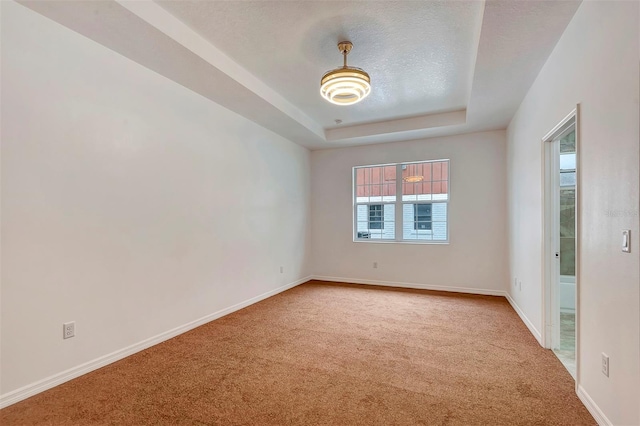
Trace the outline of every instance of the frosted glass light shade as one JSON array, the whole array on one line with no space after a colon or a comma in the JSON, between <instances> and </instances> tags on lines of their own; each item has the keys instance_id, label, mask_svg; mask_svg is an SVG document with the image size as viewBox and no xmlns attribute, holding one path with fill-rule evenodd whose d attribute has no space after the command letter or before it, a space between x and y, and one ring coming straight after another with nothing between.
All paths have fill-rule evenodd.
<instances>
[{"instance_id":1,"label":"frosted glass light shade","mask_svg":"<svg viewBox=\"0 0 640 426\"><path fill-rule=\"evenodd\" d=\"M366 72L358 68L345 66L328 72L322 78L320 92L323 97L328 101L337 105L351 105L359 102L369 95L371 91L370 78Z\"/></svg>"}]
</instances>

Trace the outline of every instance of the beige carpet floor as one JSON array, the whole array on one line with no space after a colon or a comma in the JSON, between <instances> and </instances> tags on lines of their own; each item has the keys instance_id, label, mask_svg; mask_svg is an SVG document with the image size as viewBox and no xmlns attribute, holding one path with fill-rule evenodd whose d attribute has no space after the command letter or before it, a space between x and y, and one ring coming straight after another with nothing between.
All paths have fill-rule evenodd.
<instances>
[{"instance_id":1,"label":"beige carpet floor","mask_svg":"<svg viewBox=\"0 0 640 426\"><path fill-rule=\"evenodd\" d=\"M597 424L575 395L573 379L552 352L541 348L504 298L427 291L325 283L312 281L215 321L0 411L0 424L7 425L349 425L593 425Z\"/></svg>"}]
</instances>

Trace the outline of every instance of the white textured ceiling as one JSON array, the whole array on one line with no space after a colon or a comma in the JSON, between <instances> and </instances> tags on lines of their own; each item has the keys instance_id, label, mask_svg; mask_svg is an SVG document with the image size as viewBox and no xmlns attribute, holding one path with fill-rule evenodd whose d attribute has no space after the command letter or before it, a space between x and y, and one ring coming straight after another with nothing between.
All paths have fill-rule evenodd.
<instances>
[{"instance_id":1,"label":"white textured ceiling","mask_svg":"<svg viewBox=\"0 0 640 426\"><path fill-rule=\"evenodd\" d=\"M335 126L334 119L342 119L342 126L467 108L469 97L484 3L476 1L435 2L415 1L392 2L238 1L157 1L161 6L180 19L319 123L324 127ZM336 46L342 39L354 42L354 48L348 58L350 65L362 68L371 75L373 92L361 103L348 107L334 105L319 99L319 80L324 72L342 65L342 58Z\"/></svg>"},{"instance_id":2,"label":"white textured ceiling","mask_svg":"<svg viewBox=\"0 0 640 426\"><path fill-rule=\"evenodd\" d=\"M534 1L498 0L466 2L462 1L377 2L305 1L199 1L103 0L82 2L25 0L20 3L137 62L295 142L313 149L387 142L505 128L579 5L579 1ZM319 80L324 72L342 64L336 43L345 39L355 43L348 64L364 68L372 77L372 94L360 104L336 107L319 96ZM334 119L344 120L337 126Z\"/></svg>"}]
</instances>

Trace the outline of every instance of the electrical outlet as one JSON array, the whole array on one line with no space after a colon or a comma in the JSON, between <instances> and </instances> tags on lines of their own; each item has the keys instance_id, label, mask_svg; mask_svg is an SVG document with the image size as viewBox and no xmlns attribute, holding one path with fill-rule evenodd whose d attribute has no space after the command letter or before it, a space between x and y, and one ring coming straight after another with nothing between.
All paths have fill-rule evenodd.
<instances>
[{"instance_id":1,"label":"electrical outlet","mask_svg":"<svg viewBox=\"0 0 640 426\"><path fill-rule=\"evenodd\" d=\"M522 289L522 284L521 280L518 280L518 290L521 291Z\"/></svg>"},{"instance_id":2,"label":"electrical outlet","mask_svg":"<svg viewBox=\"0 0 640 426\"><path fill-rule=\"evenodd\" d=\"M281 274L285 271L284 270L283 266L280 266L280 272Z\"/></svg>"},{"instance_id":3,"label":"electrical outlet","mask_svg":"<svg viewBox=\"0 0 640 426\"><path fill-rule=\"evenodd\" d=\"M630 253L630 230L623 230L622 232L623 236L622 243L622 251L628 253Z\"/></svg>"},{"instance_id":4,"label":"electrical outlet","mask_svg":"<svg viewBox=\"0 0 640 426\"><path fill-rule=\"evenodd\" d=\"M518 288L518 281L517 276L514 280L514 288Z\"/></svg>"},{"instance_id":5,"label":"electrical outlet","mask_svg":"<svg viewBox=\"0 0 640 426\"><path fill-rule=\"evenodd\" d=\"M609 377L609 356L604 353L602 353L602 373L607 377Z\"/></svg>"},{"instance_id":6,"label":"electrical outlet","mask_svg":"<svg viewBox=\"0 0 640 426\"><path fill-rule=\"evenodd\" d=\"M75 322L69 322L63 324L63 339L66 339L71 338L75 336Z\"/></svg>"},{"instance_id":7,"label":"electrical outlet","mask_svg":"<svg viewBox=\"0 0 640 426\"><path fill-rule=\"evenodd\" d=\"M373 262L373 268L376 269L378 268L378 264L377 262Z\"/></svg>"}]
</instances>

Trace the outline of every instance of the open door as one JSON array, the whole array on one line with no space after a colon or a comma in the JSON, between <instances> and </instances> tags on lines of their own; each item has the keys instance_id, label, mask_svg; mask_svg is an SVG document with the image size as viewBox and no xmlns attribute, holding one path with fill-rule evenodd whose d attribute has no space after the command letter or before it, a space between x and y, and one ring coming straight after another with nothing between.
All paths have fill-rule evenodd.
<instances>
[{"instance_id":1,"label":"open door","mask_svg":"<svg viewBox=\"0 0 640 426\"><path fill-rule=\"evenodd\" d=\"M578 162L577 111L574 111L553 129L544 139L545 163L544 183L545 193L544 214L545 234L544 251L545 273L544 298L545 321L544 336L545 346L553 351L575 379L577 374L577 349L578 297L577 262L578 234L577 217Z\"/></svg>"}]
</instances>

